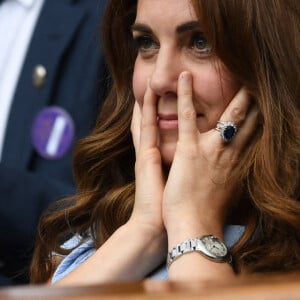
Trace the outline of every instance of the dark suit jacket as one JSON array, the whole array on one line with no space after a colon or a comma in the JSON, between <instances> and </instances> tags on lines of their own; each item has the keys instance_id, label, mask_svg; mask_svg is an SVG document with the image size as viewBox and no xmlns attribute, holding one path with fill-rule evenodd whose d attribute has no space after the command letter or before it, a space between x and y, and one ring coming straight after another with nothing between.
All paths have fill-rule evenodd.
<instances>
[{"instance_id":1,"label":"dark suit jacket","mask_svg":"<svg viewBox=\"0 0 300 300\"><path fill-rule=\"evenodd\" d=\"M29 264L39 218L43 210L51 203L58 199L73 194L75 190L71 167L72 155L72 150L60 159L52 160L45 159L38 155L33 146L30 138L32 123L36 116L44 107L53 105L62 107L72 116L76 130L76 139L85 136L93 126L101 103L104 87L101 81L103 68L103 59L101 52L99 33L100 23L106 0L45 0L27 55L13 101L6 134L0 170L0 283L24 283L27 279L23 272L24 268ZM37 64L43 65L48 70L45 85L41 88L36 88L33 84L32 73Z\"/></svg>"}]
</instances>

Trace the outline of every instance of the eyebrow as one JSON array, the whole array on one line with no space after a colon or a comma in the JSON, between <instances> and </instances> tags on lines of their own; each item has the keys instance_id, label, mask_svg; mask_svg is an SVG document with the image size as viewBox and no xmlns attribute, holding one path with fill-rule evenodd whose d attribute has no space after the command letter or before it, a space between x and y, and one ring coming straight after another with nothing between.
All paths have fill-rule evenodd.
<instances>
[{"instance_id":1,"label":"eyebrow","mask_svg":"<svg viewBox=\"0 0 300 300\"><path fill-rule=\"evenodd\" d=\"M131 26L131 30L133 31L137 31L147 33L152 33L152 31L150 27L144 24L140 23L135 23Z\"/></svg>"},{"instance_id":2,"label":"eyebrow","mask_svg":"<svg viewBox=\"0 0 300 300\"><path fill-rule=\"evenodd\" d=\"M187 31L191 31L196 29L200 29L200 26L199 21L189 21L191 22L184 23L180 25L176 28L176 32L179 34Z\"/></svg>"},{"instance_id":3,"label":"eyebrow","mask_svg":"<svg viewBox=\"0 0 300 300\"><path fill-rule=\"evenodd\" d=\"M191 31L197 29L201 28L200 27L199 21L189 21L191 22L184 23L176 27L176 33L180 34L185 32L187 31ZM147 25L142 23L135 23L131 26L131 30L133 31L137 31L150 34L152 33L152 29Z\"/></svg>"}]
</instances>

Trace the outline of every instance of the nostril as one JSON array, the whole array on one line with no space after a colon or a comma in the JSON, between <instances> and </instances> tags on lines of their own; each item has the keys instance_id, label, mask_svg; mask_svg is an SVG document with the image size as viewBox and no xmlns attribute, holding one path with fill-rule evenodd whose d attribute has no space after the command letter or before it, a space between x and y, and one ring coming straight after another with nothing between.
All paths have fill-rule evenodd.
<instances>
[{"instance_id":1,"label":"nostril","mask_svg":"<svg viewBox=\"0 0 300 300\"><path fill-rule=\"evenodd\" d=\"M168 71L164 72L160 71L155 71L157 72L154 72L150 80L150 87L156 94L161 96L170 94L175 95L177 95L177 84L178 76L173 75L171 71L169 73Z\"/></svg>"}]
</instances>

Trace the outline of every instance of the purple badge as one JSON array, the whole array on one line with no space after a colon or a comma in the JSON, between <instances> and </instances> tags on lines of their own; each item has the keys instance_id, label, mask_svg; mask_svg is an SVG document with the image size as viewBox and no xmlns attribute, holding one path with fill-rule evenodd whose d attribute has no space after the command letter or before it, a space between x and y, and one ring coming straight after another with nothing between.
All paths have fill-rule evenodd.
<instances>
[{"instance_id":1,"label":"purple badge","mask_svg":"<svg viewBox=\"0 0 300 300\"><path fill-rule=\"evenodd\" d=\"M60 158L65 155L70 148L72 144L74 137L74 123L70 115L63 109L59 107L52 106L44 109L38 113L33 123L32 130L32 142L34 146L36 151L43 157L47 159L56 159Z\"/></svg>"}]
</instances>

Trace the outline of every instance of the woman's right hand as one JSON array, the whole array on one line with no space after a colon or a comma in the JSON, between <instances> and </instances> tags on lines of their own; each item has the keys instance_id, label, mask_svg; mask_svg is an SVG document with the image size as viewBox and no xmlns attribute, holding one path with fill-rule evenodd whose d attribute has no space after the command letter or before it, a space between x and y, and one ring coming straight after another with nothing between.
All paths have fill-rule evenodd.
<instances>
[{"instance_id":1,"label":"woman's right hand","mask_svg":"<svg viewBox=\"0 0 300 300\"><path fill-rule=\"evenodd\" d=\"M70 285L95 284L119 281L138 280L145 277L165 260L165 256L167 252L167 238L162 219L162 201L164 186L160 152L157 146L156 101L155 97L149 87L144 95L144 103L142 109L135 103L131 128L136 154L136 163L135 167L136 183L136 187L134 208L131 216L128 222L116 230L106 242L89 258L76 269L60 281L58 285Z\"/></svg>"},{"instance_id":2,"label":"woman's right hand","mask_svg":"<svg viewBox=\"0 0 300 300\"><path fill-rule=\"evenodd\" d=\"M129 222L135 222L138 227L142 226L152 234L164 234L165 230L162 218L162 201L164 188L165 184L163 176L161 155L158 146L157 121L156 102L156 98L148 83L147 89L145 93L142 109L136 101L134 108L131 128L136 156L135 173L136 183L135 202L133 212Z\"/></svg>"}]
</instances>

